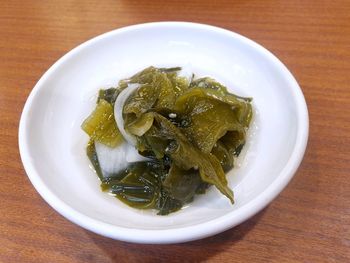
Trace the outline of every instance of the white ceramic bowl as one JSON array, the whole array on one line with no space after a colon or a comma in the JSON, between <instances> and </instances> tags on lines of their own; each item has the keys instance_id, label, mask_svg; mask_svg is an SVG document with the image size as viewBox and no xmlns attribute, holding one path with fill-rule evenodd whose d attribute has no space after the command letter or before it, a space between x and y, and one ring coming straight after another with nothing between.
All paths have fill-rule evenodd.
<instances>
[{"instance_id":1,"label":"white ceramic bowl","mask_svg":"<svg viewBox=\"0 0 350 263\"><path fill-rule=\"evenodd\" d=\"M32 91L24 107L19 128L19 142L21 157L26 171L35 188L54 209L73 222L96 233L119 240L142 243L172 243L189 241L210 236L237 225L261 210L278 195L290 180L300 164L306 147L308 135L308 114L306 104L300 88L290 72L275 56L258 44L238 34L212 26L179 22L162 22L137 25L119 29L99 36L80 45L58 60L41 78ZM167 216L157 216L153 211L141 211L128 207L115 198L100 191L98 178L92 170L85 154L85 148L88 138L80 128L82 121L93 109L98 88L114 86L118 81L150 65L161 66L185 65L189 63L198 76L211 76L226 85L230 91L240 95L253 97L255 115L248 141L236 167L228 175L229 183L235 194L234 206L213 187L204 195L199 196L188 207Z\"/></svg>"}]
</instances>

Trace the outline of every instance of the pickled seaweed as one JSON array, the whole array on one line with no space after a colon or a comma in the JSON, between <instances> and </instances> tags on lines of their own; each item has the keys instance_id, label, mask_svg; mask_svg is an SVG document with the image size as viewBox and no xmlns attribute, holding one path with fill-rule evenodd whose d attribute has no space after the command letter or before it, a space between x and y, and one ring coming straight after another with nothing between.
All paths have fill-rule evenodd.
<instances>
[{"instance_id":1,"label":"pickled seaweed","mask_svg":"<svg viewBox=\"0 0 350 263\"><path fill-rule=\"evenodd\" d=\"M103 180L103 176L100 165L98 159L95 147L95 142L92 140L91 139L88 143L86 150L87 155L96 172L96 173L100 179L101 180Z\"/></svg>"},{"instance_id":2,"label":"pickled seaweed","mask_svg":"<svg viewBox=\"0 0 350 263\"><path fill-rule=\"evenodd\" d=\"M132 165L126 170L116 176L117 181L114 179L103 182L101 187L105 190L107 190L116 195L116 197L125 203L134 207L142 209L149 208L154 208L156 203L158 199L160 183L159 185L159 179L156 173L159 172L154 170L150 164L146 162L140 162ZM118 178L121 178L119 181Z\"/></svg>"},{"instance_id":3,"label":"pickled seaweed","mask_svg":"<svg viewBox=\"0 0 350 263\"><path fill-rule=\"evenodd\" d=\"M212 154L203 152L188 141L185 135L174 125L164 117L156 113L155 114L155 119L158 125L156 133L156 137L163 141L165 140L169 141L168 146L162 151L170 157L175 164L185 170L188 170L192 168L199 170L199 174L202 180L205 182L215 185L218 189L221 192L230 199L233 204L233 194L231 189L227 185L226 177L218 160ZM145 135L147 138L147 133Z\"/></svg>"},{"instance_id":4,"label":"pickled seaweed","mask_svg":"<svg viewBox=\"0 0 350 263\"><path fill-rule=\"evenodd\" d=\"M91 140L99 142L111 147L115 147L123 141L123 138L118 129L116 123L114 119L113 109L112 105L105 100L104 99L100 99L95 109L88 118L84 121L82 125L82 129L89 135Z\"/></svg>"},{"instance_id":5,"label":"pickled seaweed","mask_svg":"<svg viewBox=\"0 0 350 263\"><path fill-rule=\"evenodd\" d=\"M95 170L101 181L102 190L111 193L124 203L132 207L140 209L155 209L159 215L165 215L179 210L184 205L193 201L198 194L204 194L211 185L215 187L234 204L233 193L229 186L225 173L234 167L234 160L240 153L246 142L246 135L252 116L251 98L242 97L228 92L226 87L213 79L208 77L200 78L181 76L181 67L165 68L148 67L129 78L120 80L117 87L99 90L96 108L82 124L83 130L89 135L90 139L87 148L87 154ZM123 140L122 134L132 136L136 142L134 146L145 161L130 163L126 169L113 174L103 174L95 148L95 141L113 148L118 146ZM128 90L123 97L127 100L117 108L123 111L118 119L118 127L114 115L114 106L121 103L116 98L133 84L134 90ZM122 115L123 123L119 123Z\"/></svg>"}]
</instances>

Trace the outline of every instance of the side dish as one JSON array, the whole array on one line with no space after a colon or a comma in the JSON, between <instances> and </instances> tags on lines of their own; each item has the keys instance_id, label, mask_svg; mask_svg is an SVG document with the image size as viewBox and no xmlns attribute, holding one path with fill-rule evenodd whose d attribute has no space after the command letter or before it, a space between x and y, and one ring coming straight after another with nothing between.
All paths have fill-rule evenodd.
<instances>
[{"instance_id":1,"label":"side dish","mask_svg":"<svg viewBox=\"0 0 350 263\"><path fill-rule=\"evenodd\" d=\"M82 124L82 128L90 137L87 147L87 155L101 181L102 190L112 194L131 207L143 209L156 209L159 215L165 215L178 210L185 204L191 202L197 194L204 194L207 188L213 185L233 203L234 199L233 193L228 185L225 173L234 166L234 158L239 155L246 141L246 135L252 116L251 98L242 97L229 93L225 86L208 77L198 78L183 71L181 67L167 68L149 67L129 78L121 80L116 88L103 89L99 91L96 108Z\"/></svg>"}]
</instances>

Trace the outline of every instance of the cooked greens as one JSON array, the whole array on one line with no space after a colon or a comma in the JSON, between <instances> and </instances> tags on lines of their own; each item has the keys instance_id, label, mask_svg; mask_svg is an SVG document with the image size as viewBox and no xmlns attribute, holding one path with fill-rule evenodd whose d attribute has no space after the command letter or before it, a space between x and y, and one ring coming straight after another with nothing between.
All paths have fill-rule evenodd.
<instances>
[{"instance_id":1,"label":"cooked greens","mask_svg":"<svg viewBox=\"0 0 350 263\"><path fill-rule=\"evenodd\" d=\"M82 129L89 135L91 140L99 142L111 147L115 147L122 142L123 139L117 127L116 123L114 119L113 108L111 104L105 100L99 98L97 105L95 109L88 118L84 121L82 125Z\"/></svg>"},{"instance_id":2,"label":"cooked greens","mask_svg":"<svg viewBox=\"0 0 350 263\"><path fill-rule=\"evenodd\" d=\"M118 87L99 91L96 108L82 124L82 129L91 137L87 149L87 154L102 183L102 189L109 192L128 205L132 207L143 209L156 209L160 215L165 215L178 210L185 204L190 202L194 199L196 194L203 194L209 186L213 185L233 203L234 199L232 191L228 185L225 173L233 167L234 157L239 155L245 143L246 135L252 116L251 98L245 98L229 93L225 86L210 78L186 78L180 76L181 67L167 68L148 67L130 78L119 81ZM95 148L95 142L101 143L112 148L117 147L122 143L126 143L118 128L124 127L125 132L134 138L136 143L133 147L137 149L140 155L145 157L144 161L130 163L127 169L106 175L102 171ZM133 85L137 87L126 100L122 108L123 123L116 123L113 109L118 103L117 97Z\"/></svg>"}]
</instances>

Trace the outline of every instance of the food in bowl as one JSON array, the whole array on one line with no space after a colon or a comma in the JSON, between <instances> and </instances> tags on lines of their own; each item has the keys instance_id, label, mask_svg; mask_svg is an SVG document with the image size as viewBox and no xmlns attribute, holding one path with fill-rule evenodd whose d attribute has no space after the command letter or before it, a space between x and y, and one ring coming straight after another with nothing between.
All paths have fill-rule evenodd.
<instances>
[{"instance_id":1,"label":"food in bowl","mask_svg":"<svg viewBox=\"0 0 350 263\"><path fill-rule=\"evenodd\" d=\"M246 141L246 135L252 116L251 98L241 97L228 92L225 86L210 77L197 78L193 73L181 67L159 68L150 66L127 79L121 80L116 88L103 89L99 91L96 107L83 123L82 128L90 137L87 147L87 155L101 181L101 189L110 193L131 207L142 209L156 209L159 215L166 215L180 209L186 204L191 202L197 194L204 194L207 188L213 185L234 204L233 192L228 185L225 173L233 167L235 158L239 155Z\"/></svg>"},{"instance_id":2,"label":"food in bowl","mask_svg":"<svg viewBox=\"0 0 350 263\"><path fill-rule=\"evenodd\" d=\"M51 207L67 219L92 232L115 239L129 242L159 244L185 242L211 236L238 225L263 209L284 189L299 167L307 144L308 132L308 117L307 106L300 87L291 73L277 58L262 46L236 33L212 26L179 22L159 22L121 28L89 40L66 54L45 73L34 87L24 107L19 127L19 144L21 157L28 177L37 191ZM225 85L230 92L253 97L253 115L245 145L233 168L227 174L228 184L235 192L235 205L231 205L227 198L213 187L208 188L205 195L195 196L194 201L179 211L166 216L157 216L155 210L133 209L98 188L99 180L94 173L84 150L88 140L80 125L94 106L96 98L90 99L98 92L98 88L115 86L120 80L151 64L158 65L191 65L198 76L212 76Z\"/></svg>"}]
</instances>

